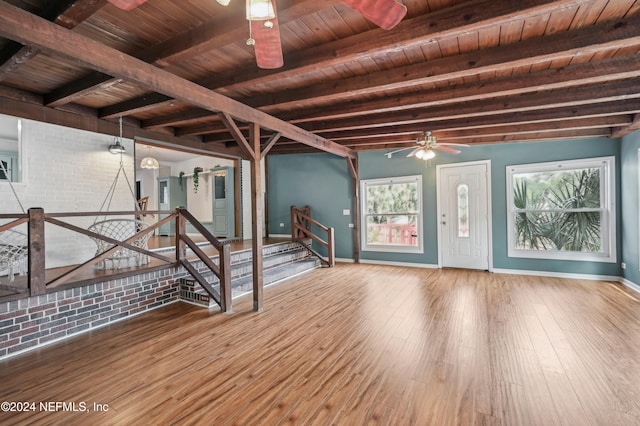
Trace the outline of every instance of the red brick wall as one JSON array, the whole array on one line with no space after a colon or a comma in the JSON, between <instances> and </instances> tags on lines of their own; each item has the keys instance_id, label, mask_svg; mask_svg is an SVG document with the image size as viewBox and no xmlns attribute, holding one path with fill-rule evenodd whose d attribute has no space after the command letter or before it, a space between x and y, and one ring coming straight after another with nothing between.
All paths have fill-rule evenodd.
<instances>
[{"instance_id":1,"label":"red brick wall","mask_svg":"<svg viewBox=\"0 0 640 426\"><path fill-rule=\"evenodd\" d=\"M45 295L6 302L0 302L0 358L2 358L92 329L112 323L175 301L179 299L179 279L187 276L182 269L168 269L155 272L62 291L49 293Z\"/></svg>"}]
</instances>

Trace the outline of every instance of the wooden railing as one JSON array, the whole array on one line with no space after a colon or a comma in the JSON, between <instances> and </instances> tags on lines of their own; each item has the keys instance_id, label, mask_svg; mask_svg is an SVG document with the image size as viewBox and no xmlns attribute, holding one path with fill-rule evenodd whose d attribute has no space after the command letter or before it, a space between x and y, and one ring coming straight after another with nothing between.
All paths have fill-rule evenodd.
<instances>
[{"instance_id":1,"label":"wooden railing","mask_svg":"<svg viewBox=\"0 0 640 426\"><path fill-rule=\"evenodd\" d=\"M301 244L321 260L322 263L330 267L335 267L335 262L334 228L330 228L320 223L311 217L311 207L307 206L300 208L291 205L291 218L292 240ZM327 248L328 254L327 259L303 241L309 238L315 240L323 246ZM318 228L327 233L327 237L326 241L316 235L312 231L312 224Z\"/></svg>"},{"instance_id":2,"label":"wooden railing","mask_svg":"<svg viewBox=\"0 0 640 426\"><path fill-rule=\"evenodd\" d=\"M139 230L133 235L121 241L63 221L59 218L123 216L134 217L140 212L134 211L54 213L45 214L42 208L30 208L27 215L0 215L0 219L11 220L0 226L0 232L9 230L27 222L28 268L26 289L17 286L5 285L0 286L0 290L13 291L13 297L3 297L9 299L46 294L49 289L69 288L85 284L89 281L103 280L124 276L129 276L167 267L183 266L211 296L225 312L231 310L230 259L230 246L220 241L184 208L166 211L146 211L147 214L168 215L156 223ZM73 266L51 280L46 280L45 249L45 223L49 223L109 244L110 248L96 255L82 264ZM96 278L88 281L86 277L78 279L79 274L95 269L96 264L110 257L120 249L125 249L162 261L159 265L145 266L131 270L115 270L102 273ZM176 222L176 244L174 257L168 257L134 243L170 221ZM219 252L219 265L215 264L211 259L186 233L186 224L187 220ZM186 257L186 245L190 248L194 253L220 281L220 292L216 291Z\"/></svg>"}]
</instances>

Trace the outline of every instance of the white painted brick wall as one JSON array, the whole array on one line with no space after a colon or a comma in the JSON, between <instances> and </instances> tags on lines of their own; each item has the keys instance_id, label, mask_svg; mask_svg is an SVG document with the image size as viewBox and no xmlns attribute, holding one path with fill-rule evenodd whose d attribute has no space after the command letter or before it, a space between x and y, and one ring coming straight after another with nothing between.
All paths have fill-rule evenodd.
<instances>
[{"instance_id":1,"label":"white painted brick wall","mask_svg":"<svg viewBox=\"0 0 640 426\"><path fill-rule=\"evenodd\" d=\"M13 185L25 209L32 207L43 207L46 213L63 212L98 211L117 173L120 163L120 156L111 154L107 147L114 142L115 137L28 120L23 120L22 147L21 154L24 158L23 182ZM87 237L47 223L46 228L46 267L50 268L80 263L95 255L95 244ZM109 210L133 210L136 204L122 173ZM20 209L7 183L0 183L0 213L20 213ZM122 143L128 152L122 157L125 170L134 191L135 185L133 150L133 140L124 139ZM64 219L63 220L85 228L95 221L95 217Z\"/></svg>"}]
</instances>

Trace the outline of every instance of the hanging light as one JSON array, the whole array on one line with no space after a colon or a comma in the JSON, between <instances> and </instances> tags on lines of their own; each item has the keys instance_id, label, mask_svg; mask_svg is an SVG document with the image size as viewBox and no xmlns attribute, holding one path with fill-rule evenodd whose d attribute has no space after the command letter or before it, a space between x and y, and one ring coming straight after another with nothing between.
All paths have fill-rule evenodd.
<instances>
[{"instance_id":1,"label":"hanging light","mask_svg":"<svg viewBox=\"0 0 640 426\"><path fill-rule=\"evenodd\" d=\"M116 137L114 143L109 146L109 151L113 154L124 154L126 151L125 147L121 144L122 136L122 116L120 116L119 123L119 137Z\"/></svg>"},{"instance_id":2,"label":"hanging light","mask_svg":"<svg viewBox=\"0 0 640 426\"><path fill-rule=\"evenodd\" d=\"M121 145L120 141L116 139L115 143L110 145L109 147L109 151L113 154L122 154L126 153L126 148L122 145Z\"/></svg>"},{"instance_id":3,"label":"hanging light","mask_svg":"<svg viewBox=\"0 0 640 426\"><path fill-rule=\"evenodd\" d=\"M421 158L424 160L428 160L433 159L436 155L434 151L430 148L425 151L423 151L423 154Z\"/></svg>"},{"instance_id":4,"label":"hanging light","mask_svg":"<svg viewBox=\"0 0 640 426\"><path fill-rule=\"evenodd\" d=\"M258 20L269 20L275 18L275 11L272 4L271 0L246 0L246 19L251 21Z\"/></svg>"},{"instance_id":5,"label":"hanging light","mask_svg":"<svg viewBox=\"0 0 640 426\"><path fill-rule=\"evenodd\" d=\"M159 168L159 164L157 160L155 158L151 157L150 152L151 147L147 145L148 154L147 152L147 157L143 158L140 164L140 167L144 169L157 169Z\"/></svg>"},{"instance_id":6,"label":"hanging light","mask_svg":"<svg viewBox=\"0 0 640 426\"><path fill-rule=\"evenodd\" d=\"M216 0L218 3L224 6L228 6L230 2L230 0Z\"/></svg>"}]
</instances>

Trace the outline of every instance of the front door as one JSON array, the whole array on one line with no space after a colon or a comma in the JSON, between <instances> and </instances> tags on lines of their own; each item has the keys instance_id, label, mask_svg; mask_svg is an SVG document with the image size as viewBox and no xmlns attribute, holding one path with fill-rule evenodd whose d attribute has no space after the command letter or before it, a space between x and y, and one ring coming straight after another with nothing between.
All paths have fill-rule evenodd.
<instances>
[{"instance_id":1,"label":"front door","mask_svg":"<svg viewBox=\"0 0 640 426\"><path fill-rule=\"evenodd\" d=\"M438 166L438 219L440 250L440 263L442 267L448 267L489 270L489 216L488 211L489 199L488 195L489 169L490 162L474 162L458 164Z\"/></svg>"}]
</instances>

